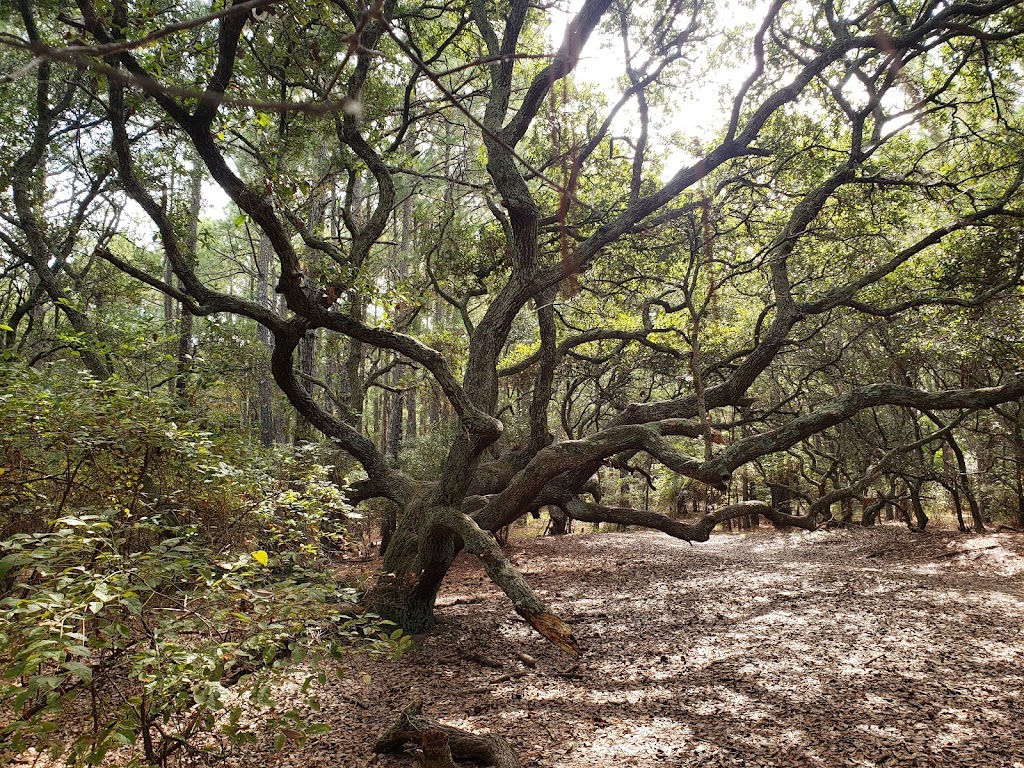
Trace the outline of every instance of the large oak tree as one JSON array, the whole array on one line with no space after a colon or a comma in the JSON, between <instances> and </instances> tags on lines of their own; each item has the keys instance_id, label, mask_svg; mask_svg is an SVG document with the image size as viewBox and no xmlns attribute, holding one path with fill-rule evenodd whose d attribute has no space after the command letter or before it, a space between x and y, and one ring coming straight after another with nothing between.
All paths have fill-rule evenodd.
<instances>
[{"instance_id":1,"label":"large oak tree","mask_svg":"<svg viewBox=\"0 0 1024 768\"><path fill-rule=\"evenodd\" d=\"M170 269L167 276L111 246L109 231L94 232L95 256L201 317L223 312L250 319L269 334L272 378L303 419L353 457L366 473L352 488L356 502L384 496L401 509L371 601L378 611L417 632L431 625L435 595L457 551L473 552L525 620L570 654L579 651L567 625L552 615L502 553L492 533L546 504L573 519L651 527L684 539L704 540L722 520L757 513L780 525L817 526L842 500L860 496L882 473L929 442L947 440L966 414L1020 400L1024 381L1016 372L1015 324L987 320L999 307L1018 307L1024 255L1021 236L1022 163L1020 71L1024 13L1019 2L918 2L734 3L587 0L573 5L560 42L548 46L544 29L564 11L524 0L421 3L263 0L182 4L173 12L143 0L77 0L75 6L22 0L3 18L7 92L26 107L15 119L25 132L4 155L4 244L10 260L35 273L34 294L60 303L73 272L63 271L96 199L129 199L150 219ZM850 451L858 460L833 464L806 513L798 516L759 500L721 506L689 525L656 513L587 499L587 482L604 463L624 467L639 453L696 483L723 490L737 471L815 438L820 457ZM188 221L172 215L148 157L154 145L187 147L261 241L260 296L219 287L198 267ZM397 388L400 370L414 371L416 387L441 396L458 424L430 480L416 480L370 437L360 419L366 394L360 366L374 350ZM45 222L47 163L60 145L62 162L78 160L87 191L61 238ZM965 318L992 326L971 352L975 367L910 364L908 344L939 340ZM344 338L346 391L331 402L318 395L299 348L324 335ZM398 231L411 298L387 303L375 265ZM618 61L618 90L574 80L574 71L599 59ZM64 301L91 368L109 365L87 345L88 317ZM873 453L860 451L862 414L873 414L884 443ZM462 325L456 340L440 333L439 306ZM264 296L272 256L281 305ZM416 248L408 237L415 205L420 214ZM328 200L337 226L325 223Z\"/></svg>"}]
</instances>

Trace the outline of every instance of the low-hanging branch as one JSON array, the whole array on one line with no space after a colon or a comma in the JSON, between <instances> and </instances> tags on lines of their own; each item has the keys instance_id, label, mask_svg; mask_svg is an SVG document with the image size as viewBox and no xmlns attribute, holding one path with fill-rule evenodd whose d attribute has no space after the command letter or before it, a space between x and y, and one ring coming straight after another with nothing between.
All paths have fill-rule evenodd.
<instances>
[{"instance_id":1,"label":"low-hanging branch","mask_svg":"<svg viewBox=\"0 0 1024 768\"><path fill-rule=\"evenodd\" d=\"M717 525L733 518L756 514L764 517L779 527L794 527L812 531L818 527L817 514L791 515L780 512L765 502L753 500L726 505L706 514L697 523L684 523L652 511L629 508L607 506L574 498L564 503L563 508L571 518L583 522L638 526L661 531L675 538L687 541L706 542Z\"/></svg>"}]
</instances>

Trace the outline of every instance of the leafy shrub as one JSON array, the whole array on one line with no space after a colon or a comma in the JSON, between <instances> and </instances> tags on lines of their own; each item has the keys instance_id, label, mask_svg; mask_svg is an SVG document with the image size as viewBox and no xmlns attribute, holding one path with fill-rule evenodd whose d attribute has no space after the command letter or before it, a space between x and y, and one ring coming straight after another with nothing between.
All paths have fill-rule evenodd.
<instances>
[{"instance_id":1,"label":"leafy shrub","mask_svg":"<svg viewBox=\"0 0 1024 768\"><path fill-rule=\"evenodd\" d=\"M326 678L326 660L337 659L356 641L385 653L404 646L400 633L388 633L375 618L359 612L356 590L337 584L326 571L306 570L291 562L283 578L265 551L217 557L195 527L167 526L151 518L125 519L119 510L96 510L58 519L47 533L17 534L5 542L6 554L0 561L0 575L17 570L20 575L7 597L0 601L0 660L3 668L0 701L7 702L9 721L0 733L14 751L45 741L72 763L98 764L113 747L142 747L136 761L163 765L176 750L217 730L238 744L254 737L239 725L244 703L269 705L273 674L289 661L310 659L306 684ZM84 702L90 714L90 728L67 744L55 736L61 711ZM302 738L319 725L297 721L288 723L288 738ZM153 545L139 551L132 543L149 539Z\"/></svg>"},{"instance_id":2,"label":"leafy shrub","mask_svg":"<svg viewBox=\"0 0 1024 768\"><path fill-rule=\"evenodd\" d=\"M277 493L266 498L253 510L253 521L257 535L256 544L290 549L308 561L329 558L348 548L348 522L363 518L347 503L343 490L332 481L333 467L320 462L319 448L307 445L295 448L287 453L278 452L276 458L279 476L285 487Z\"/></svg>"},{"instance_id":3,"label":"leafy shrub","mask_svg":"<svg viewBox=\"0 0 1024 768\"><path fill-rule=\"evenodd\" d=\"M117 508L132 516L156 507L181 522L200 522L212 538L222 534L221 528L265 496L264 477L236 470L229 479L223 476L223 468L250 462L253 453L244 442L232 437L216 437L163 397L153 396L116 380L98 381L84 374L67 375L3 365L0 369L0 430L7 437L0 446L0 535L42 529L46 521L62 516L69 510L87 508Z\"/></svg>"},{"instance_id":4,"label":"leafy shrub","mask_svg":"<svg viewBox=\"0 0 1024 768\"><path fill-rule=\"evenodd\" d=\"M131 765L166 765L172 754L243 744L254 739L252 716L270 707L275 682L292 661L302 661L305 692L351 647L396 654L411 642L399 630L358 609L356 589L337 583L323 563L326 548L344 548L349 507L314 450L266 452L237 438L205 431L174 405L122 384L8 368L0 371L0 429L10 437L0 448L0 524L7 534L0 553L0 751L47 747L70 764L102 764L112 749L124 749ZM263 724L278 730L277 748L325 728L290 710ZM79 733L69 733L63 722L88 723Z\"/></svg>"}]
</instances>

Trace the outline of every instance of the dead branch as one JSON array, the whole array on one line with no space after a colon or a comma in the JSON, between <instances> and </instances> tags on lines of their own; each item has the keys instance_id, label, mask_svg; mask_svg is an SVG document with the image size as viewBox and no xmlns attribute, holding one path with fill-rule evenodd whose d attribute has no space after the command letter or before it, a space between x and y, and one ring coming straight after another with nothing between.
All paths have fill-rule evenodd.
<instances>
[{"instance_id":1,"label":"dead branch","mask_svg":"<svg viewBox=\"0 0 1024 768\"><path fill-rule=\"evenodd\" d=\"M521 651L517 651L516 655L519 660L529 668L536 668L538 662L533 657Z\"/></svg>"},{"instance_id":2,"label":"dead branch","mask_svg":"<svg viewBox=\"0 0 1024 768\"><path fill-rule=\"evenodd\" d=\"M527 670L522 670L505 674L498 677L488 683L488 684L461 690L459 695L477 695L491 692L494 686L507 682L525 677L532 673Z\"/></svg>"},{"instance_id":3,"label":"dead branch","mask_svg":"<svg viewBox=\"0 0 1024 768\"><path fill-rule=\"evenodd\" d=\"M422 715L422 702L415 701L404 709L394 724L378 738L373 747L373 751L378 754L399 752L407 744L418 744L424 751L425 768L452 768L452 758L462 760L473 760L498 768L520 768L520 761L504 739L493 734L478 734L436 722Z\"/></svg>"},{"instance_id":4,"label":"dead branch","mask_svg":"<svg viewBox=\"0 0 1024 768\"><path fill-rule=\"evenodd\" d=\"M915 558L919 560L932 559L936 560L953 558L959 556L972 554L978 552L995 549L999 548L1002 545L996 544L974 548L958 549L936 555L928 555L923 557Z\"/></svg>"},{"instance_id":5,"label":"dead branch","mask_svg":"<svg viewBox=\"0 0 1024 768\"><path fill-rule=\"evenodd\" d=\"M463 659L475 662L483 666L489 667L493 669L499 669L503 668L503 664L500 662L486 657L476 652L459 650L459 654Z\"/></svg>"}]
</instances>

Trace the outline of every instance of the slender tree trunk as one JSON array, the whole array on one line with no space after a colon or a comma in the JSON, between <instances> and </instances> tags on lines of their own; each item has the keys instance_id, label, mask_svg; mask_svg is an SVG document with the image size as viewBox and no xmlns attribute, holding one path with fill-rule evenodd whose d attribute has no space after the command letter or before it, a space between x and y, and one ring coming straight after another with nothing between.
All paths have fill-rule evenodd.
<instances>
[{"instance_id":1,"label":"slender tree trunk","mask_svg":"<svg viewBox=\"0 0 1024 768\"><path fill-rule=\"evenodd\" d=\"M257 325L257 339L266 349L268 354L260 357L256 371L257 379L256 383L259 418L259 428L260 440L264 447L271 447L275 441L275 420L273 408L273 381L271 375L269 360L273 352L274 342L271 332L262 325ZM274 282L272 273L274 252L267 234L262 234L256 256L256 270L257 274L256 289L257 299L264 308L272 308L275 299L270 289Z\"/></svg>"},{"instance_id":2,"label":"slender tree trunk","mask_svg":"<svg viewBox=\"0 0 1024 768\"><path fill-rule=\"evenodd\" d=\"M362 343L354 339L349 339L342 374L342 386L343 398L347 411L343 420L360 430L365 422L363 416L366 405L366 396L363 371L365 362ZM365 311L362 295L356 290L352 290L348 312L351 317L360 323L364 319ZM374 429L378 428L375 420ZM374 419L379 418L375 413Z\"/></svg>"},{"instance_id":3,"label":"slender tree trunk","mask_svg":"<svg viewBox=\"0 0 1024 768\"><path fill-rule=\"evenodd\" d=\"M964 495L967 499L975 532L980 533L985 533L985 523L978 499L973 490L964 455L957 442L951 437L947 440L956 457L959 474L959 483Z\"/></svg>"},{"instance_id":4,"label":"slender tree trunk","mask_svg":"<svg viewBox=\"0 0 1024 768\"><path fill-rule=\"evenodd\" d=\"M407 439L416 439L418 430L417 393L415 388L410 387L405 394L405 404L406 422L405 431Z\"/></svg>"},{"instance_id":5,"label":"slender tree trunk","mask_svg":"<svg viewBox=\"0 0 1024 768\"><path fill-rule=\"evenodd\" d=\"M441 421L441 412L442 406L441 395L436 386L431 385L427 406L427 422L432 427L437 427ZM436 297L431 310L431 325L435 332L446 329L446 312L448 305L440 297Z\"/></svg>"},{"instance_id":6,"label":"slender tree trunk","mask_svg":"<svg viewBox=\"0 0 1024 768\"><path fill-rule=\"evenodd\" d=\"M373 397L373 423L372 431L379 436L381 444L381 452L384 453L384 443L382 425L384 423L383 404L383 397L379 394Z\"/></svg>"},{"instance_id":7,"label":"slender tree trunk","mask_svg":"<svg viewBox=\"0 0 1024 768\"><path fill-rule=\"evenodd\" d=\"M176 310L177 304L172 296L164 293L163 300L164 321L167 335L169 336L175 332L175 322L177 318ZM168 211L171 199L173 199L175 175L172 170L169 186L164 186L161 203L164 213ZM175 277L171 260L166 251L164 257L163 280L166 285L174 285ZM174 398L177 384L176 378L170 378L167 383L170 396Z\"/></svg>"},{"instance_id":8,"label":"slender tree trunk","mask_svg":"<svg viewBox=\"0 0 1024 768\"><path fill-rule=\"evenodd\" d=\"M1017 464L1017 474L1015 486L1017 499L1016 518L1016 525L1020 530L1024 530L1024 484L1022 481L1021 474L1024 470L1019 462Z\"/></svg>"},{"instance_id":9,"label":"slender tree trunk","mask_svg":"<svg viewBox=\"0 0 1024 768\"><path fill-rule=\"evenodd\" d=\"M168 335L172 332L176 318L175 309L175 299L169 294L164 294L163 300L164 321ZM172 264L170 258L165 255L164 262L163 279L165 284L172 285L175 279ZM173 379L170 383L173 395Z\"/></svg>"},{"instance_id":10,"label":"slender tree trunk","mask_svg":"<svg viewBox=\"0 0 1024 768\"><path fill-rule=\"evenodd\" d=\"M841 523L848 526L853 520L853 498L847 498L849 499L844 499L841 505Z\"/></svg>"},{"instance_id":11,"label":"slender tree trunk","mask_svg":"<svg viewBox=\"0 0 1024 768\"><path fill-rule=\"evenodd\" d=\"M886 499L883 495L879 494L878 498L866 506L862 512L861 527L873 527L876 523L879 512L886 506Z\"/></svg>"},{"instance_id":12,"label":"slender tree trunk","mask_svg":"<svg viewBox=\"0 0 1024 768\"><path fill-rule=\"evenodd\" d=\"M1016 496L1016 525L1019 529L1024 530L1024 446L1022 444L1019 426L1017 426L1014 436L1016 438L1014 442L1014 465L1015 471L1014 488Z\"/></svg>"},{"instance_id":13,"label":"slender tree trunk","mask_svg":"<svg viewBox=\"0 0 1024 768\"><path fill-rule=\"evenodd\" d=\"M618 500L619 507L627 508L631 507L630 478L628 471L624 469L620 469L619 473ZM628 531L628 525L621 524L617 526L617 531Z\"/></svg>"},{"instance_id":14,"label":"slender tree trunk","mask_svg":"<svg viewBox=\"0 0 1024 768\"><path fill-rule=\"evenodd\" d=\"M194 318L185 306L178 306L178 343L174 392L176 399L188 403L188 381L195 349L193 338L194 328ZM201 213L202 195L203 165L197 161L189 178L189 199L187 236L184 245L188 257L194 270L197 259L199 217Z\"/></svg>"},{"instance_id":15,"label":"slender tree trunk","mask_svg":"<svg viewBox=\"0 0 1024 768\"><path fill-rule=\"evenodd\" d=\"M566 535L569 531L569 518L561 507L554 505L547 505L550 522L550 535L557 536Z\"/></svg>"},{"instance_id":16,"label":"slender tree trunk","mask_svg":"<svg viewBox=\"0 0 1024 768\"><path fill-rule=\"evenodd\" d=\"M964 519L963 508L959 486L961 476L956 468L955 469L952 449L942 451L943 469L944 473L949 479L947 489L951 498L958 523L958 528L960 532L966 533L968 529Z\"/></svg>"},{"instance_id":17,"label":"slender tree trunk","mask_svg":"<svg viewBox=\"0 0 1024 768\"><path fill-rule=\"evenodd\" d=\"M390 383L393 390L388 392L386 396L389 404L387 414L387 434L385 455L393 462L397 461L403 445L404 436L403 431L404 424L403 409L405 398L405 394L401 389L402 384L399 365L397 363L390 374Z\"/></svg>"},{"instance_id":18,"label":"slender tree trunk","mask_svg":"<svg viewBox=\"0 0 1024 768\"><path fill-rule=\"evenodd\" d=\"M916 526L911 526L912 528L922 532L925 530L929 519L924 510L921 495L922 484L920 480L915 480L909 484L911 502L916 522Z\"/></svg>"}]
</instances>

